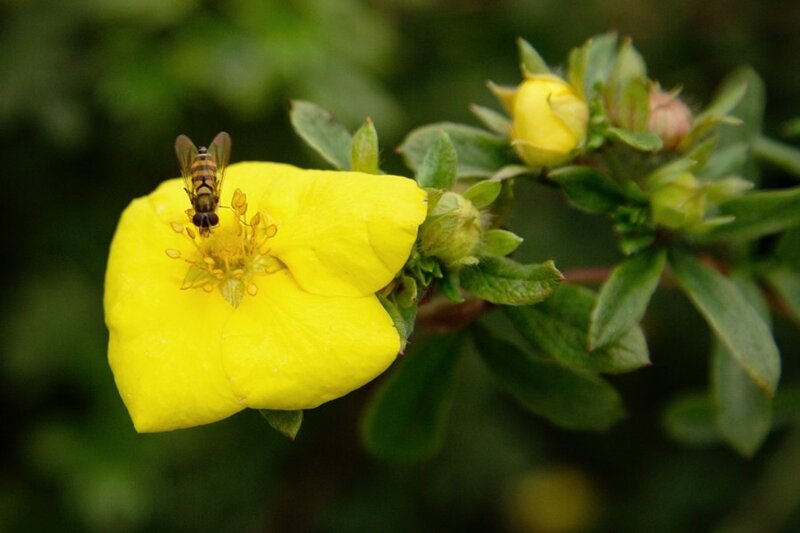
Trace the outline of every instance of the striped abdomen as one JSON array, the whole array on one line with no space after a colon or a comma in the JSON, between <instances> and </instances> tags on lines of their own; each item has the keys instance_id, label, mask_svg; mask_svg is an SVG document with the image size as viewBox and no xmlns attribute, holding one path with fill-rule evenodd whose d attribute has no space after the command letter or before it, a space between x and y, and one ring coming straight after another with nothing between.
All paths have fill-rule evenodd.
<instances>
[{"instance_id":1,"label":"striped abdomen","mask_svg":"<svg viewBox=\"0 0 800 533\"><path fill-rule=\"evenodd\" d=\"M193 202L196 211L202 213L215 211L217 207L217 177L216 179L217 166L215 162L210 158L205 148L201 148L191 167Z\"/></svg>"}]
</instances>

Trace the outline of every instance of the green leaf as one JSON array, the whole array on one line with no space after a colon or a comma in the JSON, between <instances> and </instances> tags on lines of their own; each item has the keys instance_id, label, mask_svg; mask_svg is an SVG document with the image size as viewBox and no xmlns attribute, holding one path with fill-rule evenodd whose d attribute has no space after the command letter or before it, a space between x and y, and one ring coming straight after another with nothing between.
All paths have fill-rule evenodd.
<instances>
[{"instance_id":1,"label":"green leaf","mask_svg":"<svg viewBox=\"0 0 800 533\"><path fill-rule=\"evenodd\" d=\"M695 117L691 131L681 143L680 149L687 148L720 125L734 125L734 127L720 128L716 130L720 138L719 145L724 146L740 142L750 143L760 133L765 101L763 82L751 67L743 67L733 72L724 79L710 105L701 113Z\"/></svg>"},{"instance_id":2,"label":"green leaf","mask_svg":"<svg viewBox=\"0 0 800 533\"><path fill-rule=\"evenodd\" d=\"M566 166L550 172L547 176L560 185L566 195L569 202L577 208L589 213L600 214L609 213L627 201L625 195L617 184L610 178L604 174L591 168L582 166Z\"/></svg>"},{"instance_id":3,"label":"green leaf","mask_svg":"<svg viewBox=\"0 0 800 533\"><path fill-rule=\"evenodd\" d=\"M712 352L711 381L711 394L714 402L717 427L723 439L743 456L750 457L756 452L769 433L772 419L772 401L750 378L723 343L717 337ZM769 323L769 309L758 286L751 280L737 277L733 281L765 322Z\"/></svg>"},{"instance_id":4,"label":"green leaf","mask_svg":"<svg viewBox=\"0 0 800 533\"><path fill-rule=\"evenodd\" d=\"M730 352L721 342L717 341L712 352L712 393L714 400L717 426L721 435L733 448L746 457L752 456L758 449L766 437L770 429L772 408L769 396L755 384Z\"/></svg>"},{"instance_id":5,"label":"green leaf","mask_svg":"<svg viewBox=\"0 0 800 533\"><path fill-rule=\"evenodd\" d=\"M421 187L440 188L438 189L450 190L455 182L456 177L457 159L456 151L447 133L441 131L438 137L428 150L416 175L416 179Z\"/></svg>"},{"instance_id":6,"label":"green leaf","mask_svg":"<svg viewBox=\"0 0 800 533\"><path fill-rule=\"evenodd\" d=\"M498 134L507 137L509 134L511 127L511 120L504 115L492 109L475 104L469 106L470 111L489 129Z\"/></svg>"},{"instance_id":7,"label":"green leaf","mask_svg":"<svg viewBox=\"0 0 800 533\"><path fill-rule=\"evenodd\" d=\"M548 297L560 283L563 277L552 261L537 264L523 265L507 258L499 257L485 256L480 258L480 264L462 269L460 274L461 286L476 296L493 303L508 305L525 305L539 302Z\"/></svg>"},{"instance_id":8,"label":"green leaf","mask_svg":"<svg viewBox=\"0 0 800 533\"><path fill-rule=\"evenodd\" d=\"M771 270L766 273L766 280L774 291L778 294L786 309L796 323L800 324L800 272L784 267L780 267Z\"/></svg>"},{"instance_id":9,"label":"green leaf","mask_svg":"<svg viewBox=\"0 0 800 533\"><path fill-rule=\"evenodd\" d=\"M444 440L446 420L452 403L457 366L461 356L463 335L453 334L423 339L413 345L409 353L400 357L388 378L380 387L367 407L362 425L362 434L366 449L371 453L385 459L404 461L418 460L432 455L441 448Z\"/></svg>"},{"instance_id":10,"label":"green leaf","mask_svg":"<svg viewBox=\"0 0 800 533\"><path fill-rule=\"evenodd\" d=\"M706 116L723 116L729 114L740 102L744 96L752 79L753 70L748 67L743 67L731 73L722 81L710 103L702 113L696 118L700 120Z\"/></svg>"},{"instance_id":11,"label":"green leaf","mask_svg":"<svg viewBox=\"0 0 800 533\"><path fill-rule=\"evenodd\" d=\"M487 328L476 327L474 338L479 352L490 371L504 389L516 398L524 407L563 428L579 430L603 430L612 425L624 416L624 408L618 392L604 380L592 374L566 368L552 362L535 358L526 354L512 344L494 337Z\"/></svg>"},{"instance_id":12,"label":"green leaf","mask_svg":"<svg viewBox=\"0 0 800 533\"><path fill-rule=\"evenodd\" d=\"M290 116L291 123L298 135L313 149L335 168L342 170L350 170L350 164L352 141L350 133L327 111L313 103L299 100L294 100L291 105Z\"/></svg>"},{"instance_id":13,"label":"green leaf","mask_svg":"<svg viewBox=\"0 0 800 533\"><path fill-rule=\"evenodd\" d=\"M607 131L608 137L624 144L638 151L653 152L660 150L663 146L663 142L657 134L651 131L631 131L610 127Z\"/></svg>"},{"instance_id":14,"label":"green leaf","mask_svg":"<svg viewBox=\"0 0 800 533\"><path fill-rule=\"evenodd\" d=\"M284 410L269 410L263 409L258 411L267 421L271 427L290 439L294 441L301 427L303 419L303 410L288 411Z\"/></svg>"},{"instance_id":15,"label":"green leaf","mask_svg":"<svg viewBox=\"0 0 800 533\"><path fill-rule=\"evenodd\" d=\"M551 72L545 61L533 47L524 39L518 37L517 43L520 59L520 69L523 76L530 74L548 74Z\"/></svg>"},{"instance_id":16,"label":"green leaf","mask_svg":"<svg viewBox=\"0 0 800 533\"><path fill-rule=\"evenodd\" d=\"M499 229L492 229L484 233L483 240L481 246L481 254L501 257L509 255L516 250L523 241L523 239L510 231Z\"/></svg>"},{"instance_id":17,"label":"green leaf","mask_svg":"<svg viewBox=\"0 0 800 533\"><path fill-rule=\"evenodd\" d=\"M677 279L687 295L725 347L748 375L753 382L771 396L774 394L780 374L780 357L771 332L758 313L748 302L733 282L718 272L704 265L690 255L682 252L673 252L670 256L670 261Z\"/></svg>"},{"instance_id":18,"label":"green leaf","mask_svg":"<svg viewBox=\"0 0 800 533\"><path fill-rule=\"evenodd\" d=\"M666 261L666 251L649 249L628 258L615 267L607 281L603 284L592 312L588 340L590 350L604 346L618 338L641 320L645 312L650 299L658 284Z\"/></svg>"},{"instance_id":19,"label":"green leaf","mask_svg":"<svg viewBox=\"0 0 800 533\"><path fill-rule=\"evenodd\" d=\"M402 155L408 167L416 171L421 166L429 148L436 142L443 130L448 135L456 150L458 157L458 164L456 173L458 178L473 177L491 177L499 168L518 160L506 137L496 135L485 130L464 125L444 122L425 126L414 130L407 136L398 150Z\"/></svg>"},{"instance_id":20,"label":"green leaf","mask_svg":"<svg viewBox=\"0 0 800 533\"><path fill-rule=\"evenodd\" d=\"M767 235L780 232L800 224L800 186L795 188L772 191L761 191L753 192L731 200L720 205L718 216L734 216L734 220L726 224L716 227L701 237L703 241L711 241L724 239L741 240L751 240Z\"/></svg>"},{"instance_id":21,"label":"green leaf","mask_svg":"<svg viewBox=\"0 0 800 533\"><path fill-rule=\"evenodd\" d=\"M506 313L517 330L532 345L563 365L596 372L615 373L629 372L650 363L644 334L635 324L615 341L592 352L587 349L586 337L591 313L596 303L595 295L591 290L577 286L566 284L560 287L550 298L537 305L505 308Z\"/></svg>"},{"instance_id":22,"label":"green leaf","mask_svg":"<svg viewBox=\"0 0 800 533\"><path fill-rule=\"evenodd\" d=\"M463 193L463 197L470 201L476 208L480 209L488 206L496 199L500 193L502 185L500 181L488 180L481 180L472 186Z\"/></svg>"},{"instance_id":23,"label":"green leaf","mask_svg":"<svg viewBox=\"0 0 800 533\"><path fill-rule=\"evenodd\" d=\"M352 170L373 174L379 174L379 145L377 132L370 118L367 118L365 122L354 135L352 140L351 157L351 166Z\"/></svg>"},{"instance_id":24,"label":"green leaf","mask_svg":"<svg viewBox=\"0 0 800 533\"><path fill-rule=\"evenodd\" d=\"M783 170L796 178L800 176L800 151L797 147L774 140L764 136L759 136L755 139L753 147L755 155L759 160L775 166Z\"/></svg>"},{"instance_id":25,"label":"green leaf","mask_svg":"<svg viewBox=\"0 0 800 533\"><path fill-rule=\"evenodd\" d=\"M787 265L795 270L800 271L800 225L784 233L779 240L774 253L774 259L779 262Z\"/></svg>"},{"instance_id":26,"label":"green leaf","mask_svg":"<svg viewBox=\"0 0 800 533\"><path fill-rule=\"evenodd\" d=\"M722 100L716 100L712 107L712 114L717 114L726 109L723 114L732 116L741 121L739 126L724 128L720 130L720 145L725 146L739 142L752 143L762 132L764 110L766 101L765 84L756 71L750 67L741 67L729 75L723 82L723 88L720 94ZM736 97L742 86L746 87L737 102ZM726 101L725 91L730 93L730 100ZM732 102L736 103L729 107Z\"/></svg>"},{"instance_id":27,"label":"green leaf","mask_svg":"<svg viewBox=\"0 0 800 533\"><path fill-rule=\"evenodd\" d=\"M715 150L702 167L695 175L702 181L712 181L742 173L750 157L750 145L746 143L735 143ZM713 135L710 139L714 139Z\"/></svg>"},{"instance_id":28,"label":"green leaf","mask_svg":"<svg viewBox=\"0 0 800 533\"><path fill-rule=\"evenodd\" d=\"M695 393L685 393L672 400L664 411L663 420L663 425L667 433L675 440L683 444L691 446L708 446L718 443L720 438L715 421L713 405L704 391Z\"/></svg>"}]
</instances>

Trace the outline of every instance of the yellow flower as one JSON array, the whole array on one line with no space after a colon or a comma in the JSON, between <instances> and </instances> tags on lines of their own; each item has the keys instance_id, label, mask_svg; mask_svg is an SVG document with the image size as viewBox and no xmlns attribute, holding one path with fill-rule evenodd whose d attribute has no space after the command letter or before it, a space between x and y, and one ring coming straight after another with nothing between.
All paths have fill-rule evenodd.
<instances>
[{"instance_id":1,"label":"yellow flower","mask_svg":"<svg viewBox=\"0 0 800 533\"><path fill-rule=\"evenodd\" d=\"M553 167L566 163L571 158L586 135L589 115L588 108L572 86L557 76L546 74L528 75L515 91L499 90L495 91L511 116L513 121L511 131L512 143L520 157L531 167Z\"/></svg>"},{"instance_id":2,"label":"yellow flower","mask_svg":"<svg viewBox=\"0 0 800 533\"><path fill-rule=\"evenodd\" d=\"M138 432L170 430L214 422L246 408L290 410L312 408L360 387L388 368L400 348L399 335L374 293L389 283L406 261L426 212L425 193L411 180L395 176L308 170L273 163L241 163L228 166L221 202L220 224L207 239L195 234L185 212L189 204L180 179L166 181L147 197L134 200L123 214L112 243L107 267L104 306L109 333L109 359L120 394Z\"/></svg>"}]
</instances>

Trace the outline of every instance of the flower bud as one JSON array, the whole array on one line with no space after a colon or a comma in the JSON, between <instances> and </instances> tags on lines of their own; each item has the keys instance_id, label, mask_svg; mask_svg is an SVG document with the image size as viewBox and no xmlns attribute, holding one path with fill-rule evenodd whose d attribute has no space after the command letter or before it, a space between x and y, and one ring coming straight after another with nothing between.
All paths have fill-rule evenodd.
<instances>
[{"instance_id":1,"label":"flower bud","mask_svg":"<svg viewBox=\"0 0 800 533\"><path fill-rule=\"evenodd\" d=\"M586 136L589 114L588 107L572 86L560 78L549 74L528 75L508 102L513 122L511 130L512 143L520 157L531 167L553 167L566 163Z\"/></svg>"},{"instance_id":2,"label":"flower bud","mask_svg":"<svg viewBox=\"0 0 800 533\"><path fill-rule=\"evenodd\" d=\"M443 261L447 266L452 267L474 264L477 260L476 255L482 239L483 234L480 211L469 201L457 193L446 191L437 200L430 198L431 203L436 202L429 210L428 216L420 229L420 239L422 251L425 255L435 257Z\"/></svg>"},{"instance_id":3,"label":"flower bud","mask_svg":"<svg viewBox=\"0 0 800 533\"><path fill-rule=\"evenodd\" d=\"M702 183L689 171L678 174L667 182L656 187L651 193L650 198L652 217L653 221L658 225L672 229L688 229L701 223L704 217L706 209L706 192Z\"/></svg>"},{"instance_id":4,"label":"flower bud","mask_svg":"<svg viewBox=\"0 0 800 533\"><path fill-rule=\"evenodd\" d=\"M692 122L692 114L687 105L679 99L676 92L664 92L657 85L653 85L650 90L649 97L650 114L648 128L662 139L664 150L674 150L691 130Z\"/></svg>"}]
</instances>

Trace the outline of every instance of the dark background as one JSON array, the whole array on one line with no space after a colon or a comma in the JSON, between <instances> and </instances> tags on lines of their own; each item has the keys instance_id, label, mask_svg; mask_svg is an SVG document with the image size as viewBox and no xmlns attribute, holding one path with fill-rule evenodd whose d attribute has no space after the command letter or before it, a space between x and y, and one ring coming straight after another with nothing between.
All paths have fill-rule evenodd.
<instances>
[{"instance_id":1,"label":"dark background","mask_svg":"<svg viewBox=\"0 0 800 533\"><path fill-rule=\"evenodd\" d=\"M472 352L462 366L444 452L420 465L389 465L363 454L358 435L358 420L374 385L309 413L299 439L292 444L271 430L256 412L246 412L210 426L164 434L136 435L118 396L106 360L101 286L109 243L123 207L178 171L172 148L176 134L187 133L200 145L224 128L234 139L233 160L273 160L311 167L323 166L291 132L287 112L291 98L312 100L331 110L352 130L369 114L381 135L383 169L405 173L394 148L416 126L444 119L474 123L466 106L473 102L498 108L484 82L517 83L516 36L526 37L552 65L561 64L569 49L594 34L614 30L631 37L648 62L650 76L667 88L682 86L685 99L698 110L725 74L742 63L754 66L767 83L766 131L777 136L786 120L800 114L800 3L772 0L594 0L585 2L488 0L325 0L321 1L5 0L0 2L0 139L3 188L1 241L3 262L0 412L5 427L0 442L0 531L293 531L469 531L702 531L752 520L763 530L800 528L798 512L774 513L783 487L768 482L773 471L800 469L791 433L775 432L755 459L745 460L726 448L688 449L668 439L661 426L662 409L675 394L706 386L708 335L702 321L678 293L660 292L645 322L654 367L612 379L621 389L631 416L605 434L567 433L533 417L502 395ZM610 264L618 258L611 229L600 220L572 212L550 189L521 183L513 228L527 239L519 255L528 261L554 258L561 269ZM788 375L797 367L798 339L788 323L775 324Z\"/></svg>"}]
</instances>

